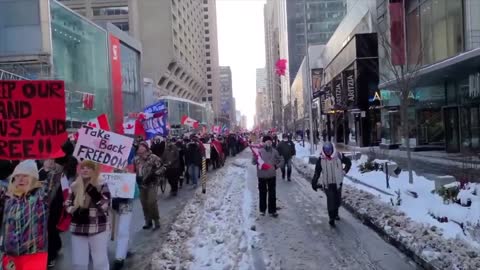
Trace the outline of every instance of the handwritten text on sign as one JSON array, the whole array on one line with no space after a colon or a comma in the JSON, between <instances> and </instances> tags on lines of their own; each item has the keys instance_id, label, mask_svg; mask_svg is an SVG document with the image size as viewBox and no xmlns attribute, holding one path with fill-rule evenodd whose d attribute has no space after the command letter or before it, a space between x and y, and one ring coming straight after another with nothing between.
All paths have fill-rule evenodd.
<instances>
[{"instance_id":1,"label":"handwritten text on sign","mask_svg":"<svg viewBox=\"0 0 480 270\"><path fill-rule=\"evenodd\" d=\"M64 155L61 149L61 145L67 140L66 125L65 94L63 81L0 81L0 158L13 160L32 159L43 159L59 157Z\"/></svg>"},{"instance_id":2,"label":"handwritten text on sign","mask_svg":"<svg viewBox=\"0 0 480 270\"><path fill-rule=\"evenodd\" d=\"M136 178L136 174L122 173L102 173L101 176L103 180L107 183L113 198L122 198L133 199L135 190Z\"/></svg>"},{"instance_id":3,"label":"handwritten text on sign","mask_svg":"<svg viewBox=\"0 0 480 270\"><path fill-rule=\"evenodd\" d=\"M108 166L120 169L127 167L128 159L133 143L133 139L131 138L107 131L87 126L83 126L79 131L79 137L75 148L74 155L79 159L86 159Z\"/></svg>"}]
</instances>

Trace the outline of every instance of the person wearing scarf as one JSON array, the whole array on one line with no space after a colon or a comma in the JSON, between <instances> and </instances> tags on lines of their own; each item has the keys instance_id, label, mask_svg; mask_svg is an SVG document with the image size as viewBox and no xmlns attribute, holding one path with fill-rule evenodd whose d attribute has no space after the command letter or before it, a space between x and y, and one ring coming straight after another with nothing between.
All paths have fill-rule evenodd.
<instances>
[{"instance_id":1,"label":"person wearing scarf","mask_svg":"<svg viewBox=\"0 0 480 270\"><path fill-rule=\"evenodd\" d=\"M312 181L312 189L316 191L319 187L324 189L327 197L327 205L329 217L329 224L333 227L335 227L335 220L339 220L338 210L341 203L341 189L344 175L350 170L351 164L351 160L338 152L337 153L332 142L325 142L322 147L322 152L316 163L314 175ZM320 178L320 185L317 183ZM342 166L345 165L345 168Z\"/></svg>"},{"instance_id":2,"label":"person wearing scarf","mask_svg":"<svg viewBox=\"0 0 480 270\"><path fill-rule=\"evenodd\" d=\"M107 183L103 182L99 177L99 166L95 163L89 160L85 160L80 163L79 175L71 185L71 190L65 204L68 213L72 214L70 229L72 236L71 240L72 244L72 270L89 270L89 257L91 256L93 264L93 270L109 270L109 261L107 251L107 246L109 238L109 234L107 228L109 227L108 218L108 212L110 205L111 195Z\"/></svg>"}]
</instances>

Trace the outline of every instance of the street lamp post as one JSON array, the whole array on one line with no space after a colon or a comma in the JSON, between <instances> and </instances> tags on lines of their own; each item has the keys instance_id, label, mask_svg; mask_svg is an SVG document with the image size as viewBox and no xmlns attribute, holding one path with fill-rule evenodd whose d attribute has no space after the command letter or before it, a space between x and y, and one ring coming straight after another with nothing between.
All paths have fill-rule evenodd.
<instances>
[{"instance_id":1,"label":"street lamp post","mask_svg":"<svg viewBox=\"0 0 480 270\"><path fill-rule=\"evenodd\" d=\"M305 46L305 50L306 78L306 82L307 98L307 102L309 121L310 135L309 133L310 145L310 154L313 155L314 153L314 146L313 133L314 135L313 126L312 104L312 100L313 96L312 93L311 80L311 76L309 56L308 36L307 17L307 1L303 0L304 6L304 34Z\"/></svg>"}]
</instances>

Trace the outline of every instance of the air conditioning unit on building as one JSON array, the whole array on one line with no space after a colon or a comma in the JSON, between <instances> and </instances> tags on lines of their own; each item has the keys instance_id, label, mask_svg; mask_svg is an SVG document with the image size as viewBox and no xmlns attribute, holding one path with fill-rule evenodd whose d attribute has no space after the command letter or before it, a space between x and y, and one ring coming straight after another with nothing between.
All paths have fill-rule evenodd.
<instances>
[{"instance_id":1,"label":"air conditioning unit on building","mask_svg":"<svg viewBox=\"0 0 480 270\"><path fill-rule=\"evenodd\" d=\"M474 73L476 74L471 74L469 77L469 96L472 98L479 97L480 95L480 73Z\"/></svg>"}]
</instances>

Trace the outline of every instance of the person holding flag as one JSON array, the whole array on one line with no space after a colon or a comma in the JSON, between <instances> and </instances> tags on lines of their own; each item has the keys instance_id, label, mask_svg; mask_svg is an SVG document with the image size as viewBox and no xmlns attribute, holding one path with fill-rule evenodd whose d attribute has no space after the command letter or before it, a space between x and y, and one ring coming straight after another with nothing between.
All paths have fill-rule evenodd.
<instances>
[{"instance_id":1,"label":"person holding flag","mask_svg":"<svg viewBox=\"0 0 480 270\"><path fill-rule=\"evenodd\" d=\"M264 216L267 209L267 193L268 195L268 212L273 217L278 217L276 205L276 171L280 166L282 160L277 150L272 147L272 138L268 135L263 137L264 147L258 148L254 146L250 146L253 153L253 158L252 163L257 166L257 171L259 195L259 209L262 216Z\"/></svg>"}]
</instances>

